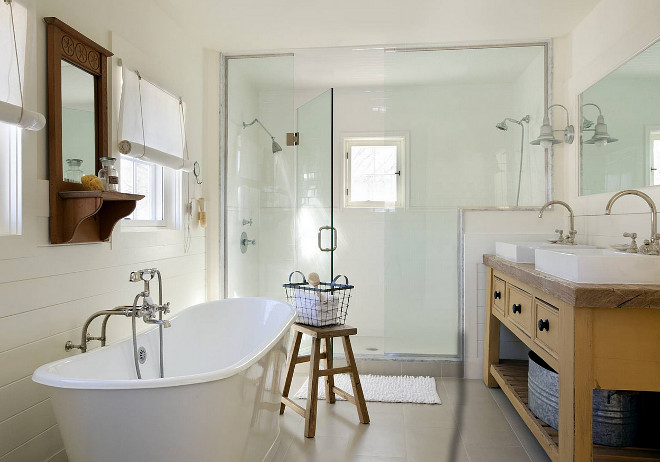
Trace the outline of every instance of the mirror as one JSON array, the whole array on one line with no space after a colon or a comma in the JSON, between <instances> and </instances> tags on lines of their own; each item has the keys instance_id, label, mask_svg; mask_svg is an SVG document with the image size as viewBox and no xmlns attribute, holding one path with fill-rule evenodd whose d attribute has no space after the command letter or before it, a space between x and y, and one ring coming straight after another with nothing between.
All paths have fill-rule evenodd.
<instances>
[{"instance_id":1,"label":"mirror","mask_svg":"<svg viewBox=\"0 0 660 462\"><path fill-rule=\"evenodd\" d=\"M597 194L660 184L660 65L660 42L652 45L589 88L580 95L580 154L581 158L580 173L580 195Z\"/></svg>"},{"instance_id":2,"label":"mirror","mask_svg":"<svg viewBox=\"0 0 660 462\"><path fill-rule=\"evenodd\" d=\"M57 196L60 192L83 190L79 177L88 174L97 174L99 167L99 158L107 156L108 150L107 89L108 69L107 60L113 54L55 17L46 17L47 37L48 124L49 174L51 197L51 208L57 207ZM51 218L55 211L51 209Z\"/></svg>"},{"instance_id":3,"label":"mirror","mask_svg":"<svg viewBox=\"0 0 660 462\"><path fill-rule=\"evenodd\" d=\"M63 177L64 181L80 183L80 177L89 174L96 174L95 168L96 162L95 113L94 76L80 69L67 61L61 61L62 122L62 153Z\"/></svg>"}]
</instances>

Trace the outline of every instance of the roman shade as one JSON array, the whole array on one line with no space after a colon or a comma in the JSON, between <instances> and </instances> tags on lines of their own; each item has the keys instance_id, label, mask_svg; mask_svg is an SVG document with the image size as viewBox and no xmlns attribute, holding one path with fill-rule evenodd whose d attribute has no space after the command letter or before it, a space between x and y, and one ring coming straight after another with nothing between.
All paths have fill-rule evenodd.
<instances>
[{"instance_id":1,"label":"roman shade","mask_svg":"<svg viewBox=\"0 0 660 462\"><path fill-rule=\"evenodd\" d=\"M43 128L46 122L45 117L40 113L26 109L23 102L23 87L29 24L27 8L14 0L7 3L0 1L0 71L2 75L0 90L0 122L5 123L25 129L37 131Z\"/></svg>"},{"instance_id":2,"label":"roman shade","mask_svg":"<svg viewBox=\"0 0 660 462\"><path fill-rule=\"evenodd\" d=\"M129 68L122 62L122 88L118 128L119 152L138 159L174 169L192 172L193 163L186 159L184 105L182 99L174 96L141 76L140 71Z\"/></svg>"}]
</instances>

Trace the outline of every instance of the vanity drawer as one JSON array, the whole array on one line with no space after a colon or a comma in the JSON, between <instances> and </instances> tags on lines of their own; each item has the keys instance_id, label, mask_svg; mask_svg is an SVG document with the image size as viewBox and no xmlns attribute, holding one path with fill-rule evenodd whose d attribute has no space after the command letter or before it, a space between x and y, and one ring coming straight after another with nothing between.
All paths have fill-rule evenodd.
<instances>
[{"instance_id":1,"label":"vanity drawer","mask_svg":"<svg viewBox=\"0 0 660 462\"><path fill-rule=\"evenodd\" d=\"M556 358L558 358L558 349L560 340L559 329L559 311L558 309L539 300L535 300L535 308L534 342L543 348Z\"/></svg>"},{"instance_id":2,"label":"vanity drawer","mask_svg":"<svg viewBox=\"0 0 660 462\"><path fill-rule=\"evenodd\" d=\"M531 337L531 328L533 316L533 297L528 293L508 283L507 287L508 297L506 316L509 320L529 336Z\"/></svg>"},{"instance_id":3,"label":"vanity drawer","mask_svg":"<svg viewBox=\"0 0 660 462\"><path fill-rule=\"evenodd\" d=\"M493 277L493 293L490 295L493 299L493 308L494 308L503 315L505 310L505 298L506 282L496 277Z\"/></svg>"}]
</instances>

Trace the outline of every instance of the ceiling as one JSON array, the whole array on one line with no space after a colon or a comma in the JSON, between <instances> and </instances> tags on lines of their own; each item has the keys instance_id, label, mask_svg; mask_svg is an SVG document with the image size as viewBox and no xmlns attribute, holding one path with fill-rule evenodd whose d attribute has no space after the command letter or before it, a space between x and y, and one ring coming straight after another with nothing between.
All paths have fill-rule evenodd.
<instances>
[{"instance_id":1,"label":"ceiling","mask_svg":"<svg viewBox=\"0 0 660 462\"><path fill-rule=\"evenodd\" d=\"M321 2L310 0L289 0L282 2L267 0L244 0L239 2L227 0L152 0L176 22L208 48L228 52L364 45L420 44L425 43L443 44L460 42L511 41L557 37L569 33L593 8L600 0L414 0L337 0Z\"/></svg>"}]
</instances>

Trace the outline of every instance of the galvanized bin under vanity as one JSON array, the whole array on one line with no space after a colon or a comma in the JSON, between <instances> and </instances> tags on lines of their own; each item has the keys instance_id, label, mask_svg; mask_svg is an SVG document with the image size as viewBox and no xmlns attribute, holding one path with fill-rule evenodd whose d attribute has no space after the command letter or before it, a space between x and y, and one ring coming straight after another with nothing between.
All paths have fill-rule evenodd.
<instances>
[{"instance_id":1,"label":"galvanized bin under vanity","mask_svg":"<svg viewBox=\"0 0 660 462\"><path fill-rule=\"evenodd\" d=\"M638 392L615 391L595 389L593 393L593 440L594 444L619 447L624 446L632 446L636 443L638 431L638 416L640 396ZM532 413L552 427L558 430L558 414L559 410L558 399L558 374L534 352L530 351L529 356L528 389L528 405Z\"/></svg>"}]
</instances>

